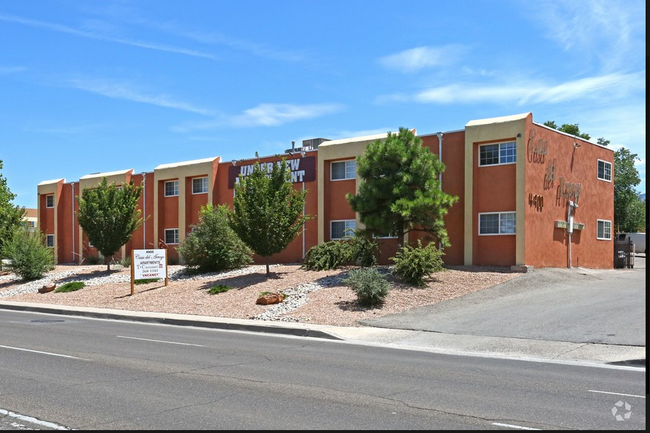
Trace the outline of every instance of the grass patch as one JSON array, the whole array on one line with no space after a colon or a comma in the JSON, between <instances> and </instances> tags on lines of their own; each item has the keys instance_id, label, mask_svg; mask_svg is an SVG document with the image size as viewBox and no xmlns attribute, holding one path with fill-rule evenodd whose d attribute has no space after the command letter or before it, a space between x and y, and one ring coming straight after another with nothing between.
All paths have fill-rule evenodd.
<instances>
[{"instance_id":1,"label":"grass patch","mask_svg":"<svg viewBox=\"0 0 650 433\"><path fill-rule=\"evenodd\" d=\"M220 293L223 293L234 288L234 287L221 284L214 286L209 289L209 294L212 295Z\"/></svg>"},{"instance_id":2,"label":"grass patch","mask_svg":"<svg viewBox=\"0 0 650 433\"><path fill-rule=\"evenodd\" d=\"M60 292L58 293L67 292L72 292L81 289L85 287L85 283L80 281L77 281L73 282L69 282L62 285L58 287L53 291L56 292Z\"/></svg>"},{"instance_id":3,"label":"grass patch","mask_svg":"<svg viewBox=\"0 0 650 433\"><path fill-rule=\"evenodd\" d=\"M148 279L138 279L134 280L134 284L136 285L143 284L147 284L160 281L160 279L156 278L152 278Z\"/></svg>"}]
</instances>

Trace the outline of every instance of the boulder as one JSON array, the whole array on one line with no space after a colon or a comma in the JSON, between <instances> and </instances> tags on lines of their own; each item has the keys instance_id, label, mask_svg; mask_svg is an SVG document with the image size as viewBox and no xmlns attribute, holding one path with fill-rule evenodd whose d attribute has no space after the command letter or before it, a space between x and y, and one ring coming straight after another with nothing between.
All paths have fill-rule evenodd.
<instances>
[{"instance_id":1,"label":"boulder","mask_svg":"<svg viewBox=\"0 0 650 433\"><path fill-rule=\"evenodd\" d=\"M283 299L284 297L282 294L278 293L271 293L261 296L257 299L256 304L264 305L280 303Z\"/></svg>"}]
</instances>

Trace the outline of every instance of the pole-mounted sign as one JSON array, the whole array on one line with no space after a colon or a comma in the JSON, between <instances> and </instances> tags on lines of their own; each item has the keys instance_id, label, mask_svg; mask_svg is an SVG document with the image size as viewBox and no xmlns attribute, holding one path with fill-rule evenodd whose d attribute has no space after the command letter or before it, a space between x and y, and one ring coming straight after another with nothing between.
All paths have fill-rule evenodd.
<instances>
[{"instance_id":1,"label":"pole-mounted sign","mask_svg":"<svg viewBox=\"0 0 650 433\"><path fill-rule=\"evenodd\" d=\"M150 250L132 250L131 265L131 295L134 295L134 281L141 279L165 279L165 286L168 286L167 259L167 253L166 249L152 249Z\"/></svg>"}]
</instances>

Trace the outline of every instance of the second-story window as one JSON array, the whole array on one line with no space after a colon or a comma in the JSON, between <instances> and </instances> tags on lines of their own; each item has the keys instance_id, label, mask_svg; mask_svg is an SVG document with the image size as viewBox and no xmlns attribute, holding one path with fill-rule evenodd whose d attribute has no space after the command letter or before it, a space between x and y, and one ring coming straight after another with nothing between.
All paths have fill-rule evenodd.
<instances>
[{"instance_id":1,"label":"second-story window","mask_svg":"<svg viewBox=\"0 0 650 433\"><path fill-rule=\"evenodd\" d=\"M331 180L337 180L356 179L356 160L348 160L350 161L331 162Z\"/></svg>"},{"instance_id":2,"label":"second-story window","mask_svg":"<svg viewBox=\"0 0 650 433\"><path fill-rule=\"evenodd\" d=\"M207 177L204 177L200 178L196 178L192 179L192 193L195 194L200 194L207 193L208 191L208 179Z\"/></svg>"},{"instance_id":3,"label":"second-story window","mask_svg":"<svg viewBox=\"0 0 650 433\"><path fill-rule=\"evenodd\" d=\"M164 192L165 197L176 196L178 196L178 180L173 180L175 181L166 181L164 185L164 186L165 194Z\"/></svg>"},{"instance_id":4,"label":"second-story window","mask_svg":"<svg viewBox=\"0 0 650 433\"><path fill-rule=\"evenodd\" d=\"M479 166L498 165L516 163L516 141L509 142L483 145L479 146Z\"/></svg>"},{"instance_id":5,"label":"second-story window","mask_svg":"<svg viewBox=\"0 0 650 433\"><path fill-rule=\"evenodd\" d=\"M49 208L53 208L54 206L54 195L47 195L46 198L46 207Z\"/></svg>"}]
</instances>

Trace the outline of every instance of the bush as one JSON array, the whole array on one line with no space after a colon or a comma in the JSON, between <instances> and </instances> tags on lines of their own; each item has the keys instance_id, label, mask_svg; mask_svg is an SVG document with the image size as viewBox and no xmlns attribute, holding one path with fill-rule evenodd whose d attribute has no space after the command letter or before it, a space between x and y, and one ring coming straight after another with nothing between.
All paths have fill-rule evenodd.
<instances>
[{"instance_id":1,"label":"bush","mask_svg":"<svg viewBox=\"0 0 650 433\"><path fill-rule=\"evenodd\" d=\"M221 205L214 207L211 203L201 208L198 224L192 226L192 231L179 245L177 250L185 265L201 273L222 271L226 270L237 269L252 263L252 252L229 226L227 217L229 210L227 206Z\"/></svg>"},{"instance_id":2,"label":"bush","mask_svg":"<svg viewBox=\"0 0 650 433\"><path fill-rule=\"evenodd\" d=\"M73 282L69 282L62 285L58 287L53 291L55 292L72 292L81 289L85 287L85 283L80 281L75 281Z\"/></svg>"},{"instance_id":3,"label":"bush","mask_svg":"<svg viewBox=\"0 0 650 433\"><path fill-rule=\"evenodd\" d=\"M29 231L23 228L19 228L13 234L9 241L4 244L3 250L1 256L6 257L11 261L11 271L25 280L34 280L42 278L46 273L54 269L54 260L53 249L45 247L45 235L37 231Z\"/></svg>"},{"instance_id":4,"label":"bush","mask_svg":"<svg viewBox=\"0 0 650 433\"><path fill-rule=\"evenodd\" d=\"M307 270L315 270L315 271L336 269L340 266L352 262L352 249L349 242L343 240L341 241L330 241L311 247L307 252L302 267Z\"/></svg>"},{"instance_id":5,"label":"bush","mask_svg":"<svg viewBox=\"0 0 650 433\"><path fill-rule=\"evenodd\" d=\"M104 263L104 259L100 256L90 255L86 257L86 260L89 265L95 265L102 264Z\"/></svg>"},{"instance_id":6,"label":"bush","mask_svg":"<svg viewBox=\"0 0 650 433\"><path fill-rule=\"evenodd\" d=\"M160 281L160 279L158 278L149 278L147 279L135 279L134 282L135 285L146 284L147 284Z\"/></svg>"},{"instance_id":7,"label":"bush","mask_svg":"<svg viewBox=\"0 0 650 433\"><path fill-rule=\"evenodd\" d=\"M392 258L395 264L392 272L408 284L418 286L425 286L424 278L430 276L431 273L443 270L443 262L441 257L444 253L436 248L435 244L431 241L426 247L422 247L420 239L418 242L418 247L413 247L406 245L396 252L396 256Z\"/></svg>"},{"instance_id":8,"label":"bush","mask_svg":"<svg viewBox=\"0 0 650 433\"><path fill-rule=\"evenodd\" d=\"M356 293L358 302L362 305L367 306L373 306L381 304L389 293L390 285L385 276L374 267L367 267L350 270L347 277L342 281L346 284Z\"/></svg>"},{"instance_id":9,"label":"bush","mask_svg":"<svg viewBox=\"0 0 650 433\"><path fill-rule=\"evenodd\" d=\"M329 241L311 248L307 252L303 264L303 268L310 270L328 270L335 269L344 265L354 265L366 267L375 266L377 262L376 253L378 250L378 246L375 240L367 236L361 231L355 231L353 236L347 236L341 240L337 240Z\"/></svg>"},{"instance_id":10,"label":"bush","mask_svg":"<svg viewBox=\"0 0 650 433\"><path fill-rule=\"evenodd\" d=\"M219 285L214 286L209 289L209 294L212 295L226 292L234 288L234 287L221 284L217 284Z\"/></svg>"},{"instance_id":11,"label":"bush","mask_svg":"<svg viewBox=\"0 0 650 433\"><path fill-rule=\"evenodd\" d=\"M125 268L129 268L131 265L131 258L129 257L125 257L120 260L120 264Z\"/></svg>"}]
</instances>

